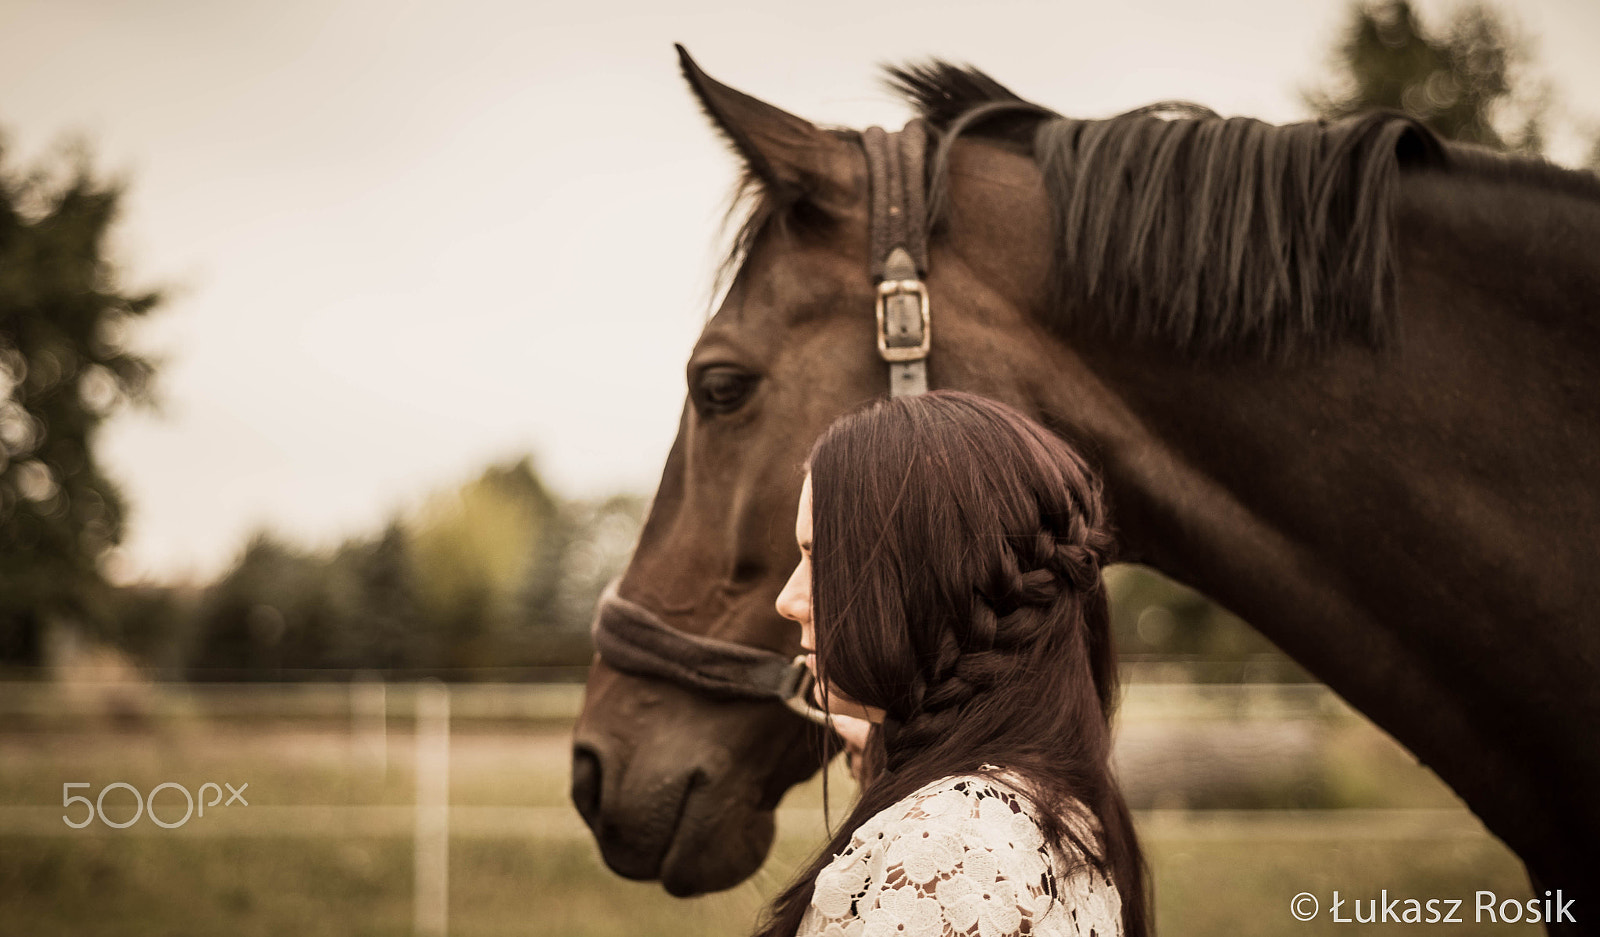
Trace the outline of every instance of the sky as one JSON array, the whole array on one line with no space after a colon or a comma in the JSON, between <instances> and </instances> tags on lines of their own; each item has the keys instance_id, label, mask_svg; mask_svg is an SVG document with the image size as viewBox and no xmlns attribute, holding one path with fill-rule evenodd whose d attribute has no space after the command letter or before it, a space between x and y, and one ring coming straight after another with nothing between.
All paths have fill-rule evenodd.
<instances>
[{"instance_id":1,"label":"sky","mask_svg":"<svg viewBox=\"0 0 1600 937\"><path fill-rule=\"evenodd\" d=\"M1106 116L1159 99L1190 98L1221 112L1284 122L1309 117L1298 92L1327 78L1329 52L1348 14L1343 0L1126 0L1115 4L1025 0L610 3L363 0L0 0L0 129L13 170L47 156L65 141L86 141L98 171L127 184L113 251L125 290L161 288L169 299L134 335L134 347L160 358L158 410L122 412L102 430L100 456L131 502L128 534L112 568L121 581L203 579L227 567L251 533L265 528L312 547L372 533L392 514L477 475L486 464L530 453L552 488L568 498L655 489L684 401L684 363L705 320L735 162L708 127L679 75L672 43L681 41L712 76L822 124L897 127L910 115L879 83L879 65L936 55L979 66L1020 94L1073 116ZM1502 1L1558 95L1557 158L1576 162L1584 148L1574 127L1600 126L1600 3L1595 0ZM1419 0L1425 24L1458 8L1448 0Z\"/></svg>"}]
</instances>

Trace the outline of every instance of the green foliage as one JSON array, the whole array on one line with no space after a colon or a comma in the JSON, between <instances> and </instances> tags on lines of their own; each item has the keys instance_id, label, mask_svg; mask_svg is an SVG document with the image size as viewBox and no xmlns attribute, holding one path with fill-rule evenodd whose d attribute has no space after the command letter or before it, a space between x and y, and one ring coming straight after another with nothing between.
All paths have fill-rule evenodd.
<instances>
[{"instance_id":1,"label":"green foliage","mask_svg":"<svg viewBox=\"0 0 1600 937\"><path fill-rule=\"evenodd\" d=\"M500 649L516 629L521 597L535 561L543 556L558 533L555 524L556 502L536 475L528 459L510 465L490 468L478 479L457 490L431 499L409 530L408 544L417 595L445 654L444 667L482 667L503 664Z\"/></svg>"},{"instance_id":2,"label":"green foliage","mask_svg":"<svg viewBox=\"0 0 1600 937\"><path fill-rule=\"evenodd\" d=\"M137 584L114 589L108 624L100 634L107 642L145 663L155 676L170 678L181 672L189 628L193 621L200 593L194 586L174 587L151 584Z\"/></svg>"},{"instance_id":3,"label":"green foliage","mask_svg":"<svg viewBox=\"0 0 1600 937\"><path fill-rule=\"evenodd\" d=\"M1460 8L1447 26L1435 32L1425 29L1408 0L1385 0L1356 6L1335 58L1338 75L1332 87L1308 92L1304 99L1322 117L1335 119L1373 108L1393 108L1413 115L1447 138L1531 154L1542 152L1549 97L1547 88L1529 89L1522 73L1529 56L1524 45L1489 5L1473 4Z\"/></svg>"},{"instance_id":4,"label":"green foliage","mask_svg":"<svg viewBox=\"0 0 1600 937\"><path fill-rule=\"evenodd\" d=\"M0 664L38 665L44 628L59 620L102 631L109 619L109 592L98 563L122 537L123 503L119 492L103 473L95 455L95 431L121 404L147 400L153 366L120 344L128 321L147 315L160 301L156 293L126 293L106 256L107 235L116 215L121 193L119 186L95 178L81 152L64 169L19 175L0 165Z\"/></svg>"},{"instance_id":5,"label":"green foliage","mask_svg":"<svg viewBox=\"0 0 1600 937\"><path fill-rule=\"evenodd\" d=\"M330 579L333 567L312 554L298 551L262 533L251 541L237 566L208 591L198 613L198 656L207 669L268 676L304 661L325 659L338 634L335 618L338 611Z\"/></svg>"},{"instance_id":6,"label":"green foliage","mask_svg":"<svg viewBox=\"0 0 1600 937\"><path fill-rule=\"evenodd\" d=\"M406 676L432 674L452 679L507 678L540 668L585 666L593 656L587 625L600 589L620 568L638 532L644 500L624 495L596 502L560 502L544 485L529 459L491 467L459 488L433 496L414 516L394 519L377 538L351 540L330 554L299 550L263 533L254 539L233 568L207 589L188 618L174 602L161 607L174 614L159 627L129 627L130 635L164 630L170 642L164 649L148 641L140 651L145 661L178 660L189 677L209 679L294 679L334 671L371 670Z\"/></svg>"}]
</instances>

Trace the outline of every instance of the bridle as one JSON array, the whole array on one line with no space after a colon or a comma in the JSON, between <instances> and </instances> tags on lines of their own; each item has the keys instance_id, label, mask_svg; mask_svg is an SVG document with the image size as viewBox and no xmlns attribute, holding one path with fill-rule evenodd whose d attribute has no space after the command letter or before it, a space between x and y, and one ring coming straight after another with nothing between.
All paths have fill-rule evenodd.
<instances>
[{"instance_id":1,"label":"bridle","mask_svg":"<svg viewBox=\"0 0 1600 937\"><path fill-rule=\"evenodd\" d=\"M925 162L927 143L926 123L915 118L900 133L890 134L875 125L862 133L868 161L870 197L869 220L872 274L877 284L876 316L878 352L889 367L890 395L894 397L926 393L926 359L930 351L931 327L928 292L922 277L927 268L927 236Z\"/></svg>"},{"instance_id":2,"label":"bridle","mask_svg":"<svg viewBox=\"0 0 1600 937\"><path fill-rule=\"evenodd\" d=\"M927 269L927 237L925 159L927 151L927 124L916 118L895 134L874 126L861 134L868 164L870 264L876 287L875 307L877 348L889 371L890 397L913 395L927 392L926 362L930 348L929 298L923 277ZM620 576L606 585L591 628L599 658L616 671L664 680L714 699L781 702L812 721L826 723L827 716L810 702L813 679L803 656L792 659L768 650L674 630L652 611L617 594Z\"/></svg>"}]
</instances>

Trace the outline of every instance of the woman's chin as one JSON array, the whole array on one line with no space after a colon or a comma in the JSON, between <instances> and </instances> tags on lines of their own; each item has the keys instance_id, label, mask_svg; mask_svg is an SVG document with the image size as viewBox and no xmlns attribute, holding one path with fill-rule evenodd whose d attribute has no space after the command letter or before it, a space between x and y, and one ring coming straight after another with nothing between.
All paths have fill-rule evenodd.
<instances>
[{"instance_id":1,"label":"woman's chin","mask_svg":"<svg viewBox=\"0 0 1600 937\"><path fill-rule=\"evenodd\" d=\"M862 704L829 690L824 708L833 716L847 716L875 723L881 722L885 716L882 710ZM817 690L813 690L813 698L822 706L822 700L817 697Z\"/></svg>"}]
</instances>

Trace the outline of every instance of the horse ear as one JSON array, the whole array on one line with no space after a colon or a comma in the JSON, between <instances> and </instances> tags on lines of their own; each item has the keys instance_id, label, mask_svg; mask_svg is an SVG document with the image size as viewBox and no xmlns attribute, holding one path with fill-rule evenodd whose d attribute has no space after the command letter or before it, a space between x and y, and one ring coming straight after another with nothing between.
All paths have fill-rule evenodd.
<instances>
[{"instance_id":1,"label":"horse ear","mask_svg":"<svg viewBox=\"0 0 1600 937\"><path fill-rule=\"evenodd\" d=\"M716 81L699 68L681 44L676 45L683 73L710 120L717 126L749 168L781 201L806 200L824 209L843 208L850 203L855 187L851 148L839 138L798 117Z\"/></svg>"}]
</instances>

